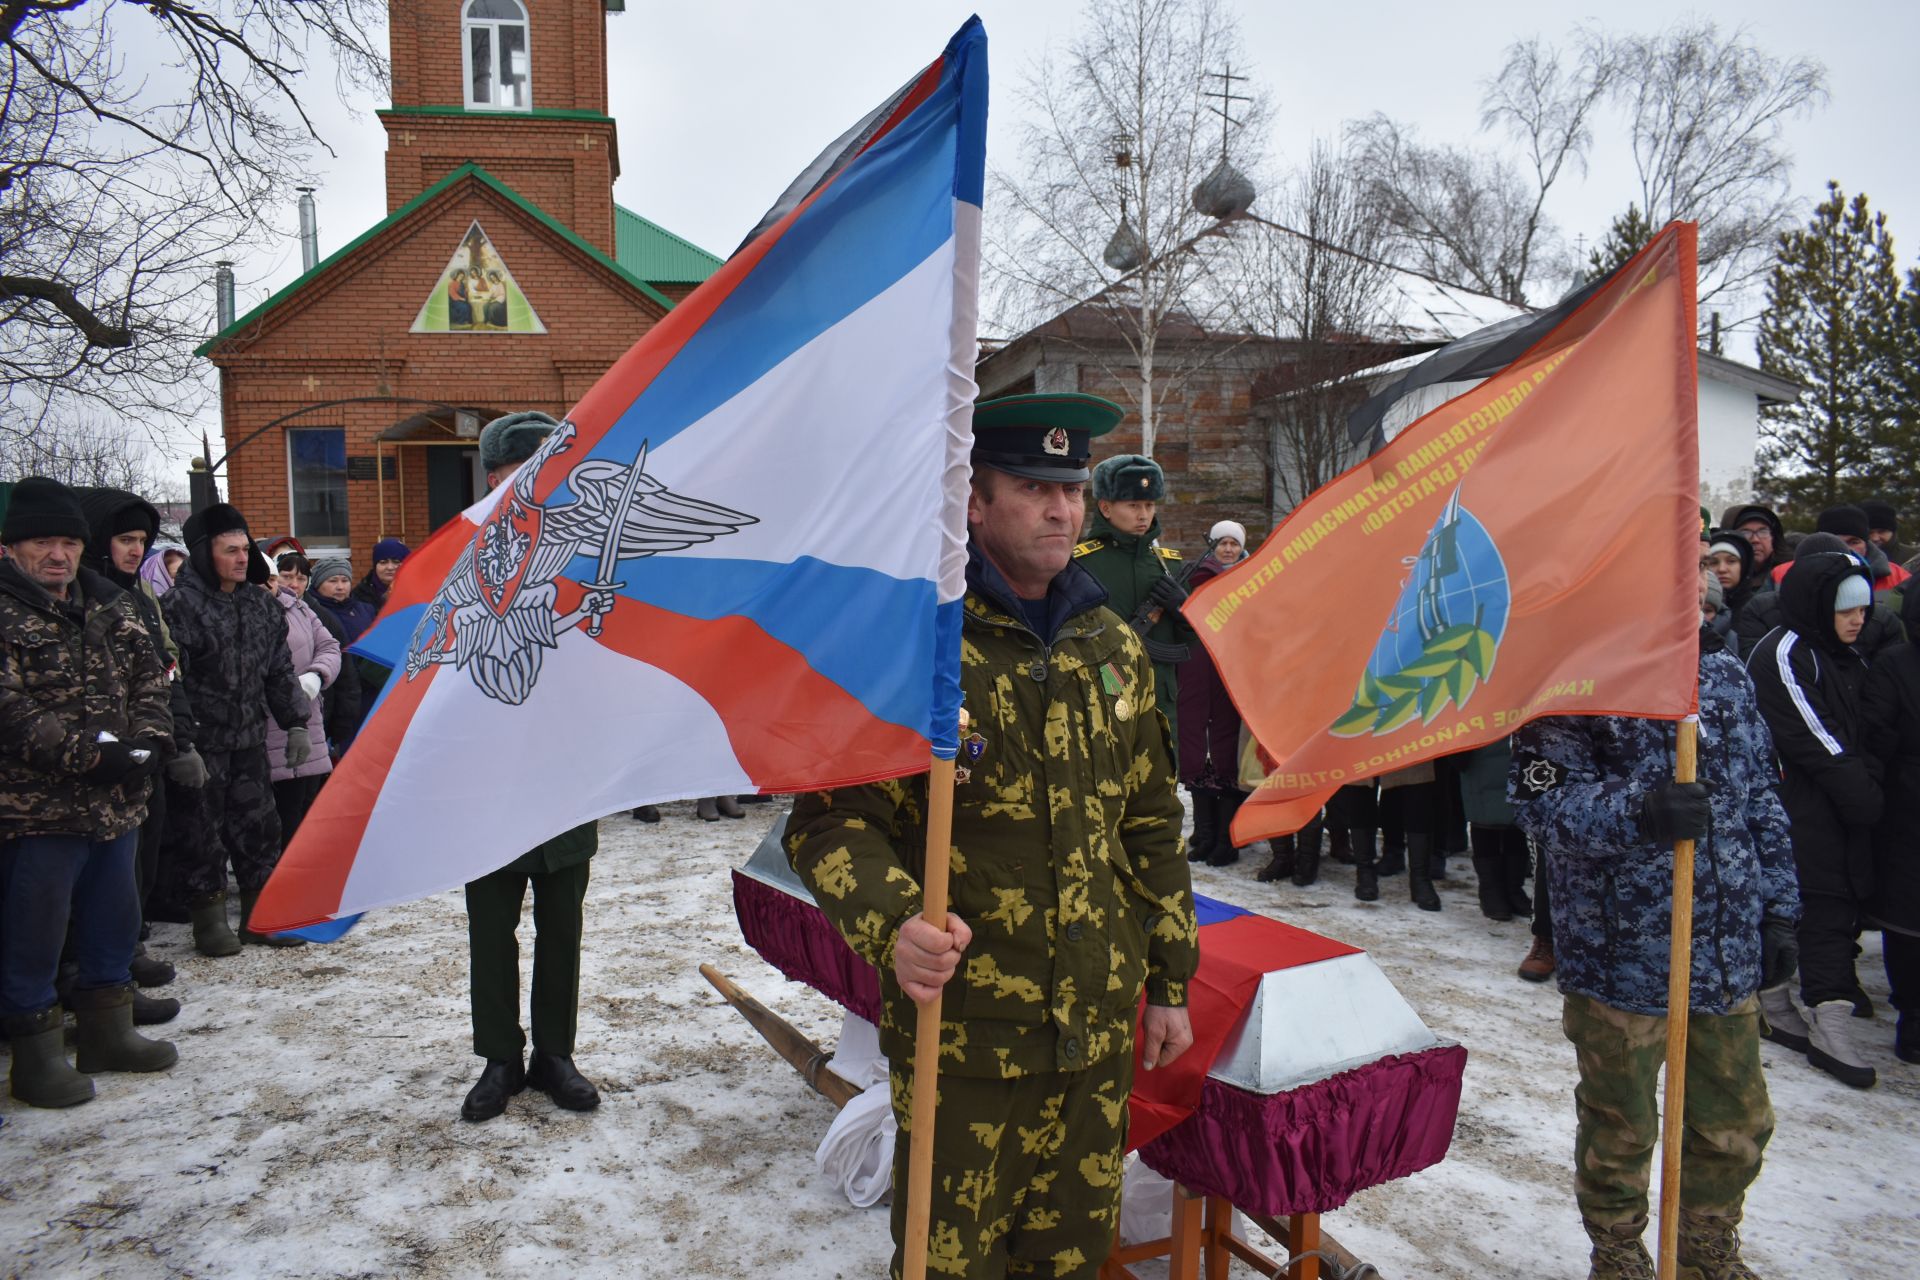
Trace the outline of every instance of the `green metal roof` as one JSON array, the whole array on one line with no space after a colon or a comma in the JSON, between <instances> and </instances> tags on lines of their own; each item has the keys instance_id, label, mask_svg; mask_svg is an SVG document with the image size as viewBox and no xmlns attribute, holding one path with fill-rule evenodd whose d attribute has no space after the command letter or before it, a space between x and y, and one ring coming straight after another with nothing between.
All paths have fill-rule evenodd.
<instances>
[{"instance_id":1,"label":"green metal roof","mask_svg":"<svg viewBox=\"0 0 1920 1280\"><path fill-rule=\"evenodd\" d=\"M697 284L703 282L723 264L722 260L646 219L615 204L615 256L618 264L636 277L652 284Z\"/></svg>"},{"instance_id":2,"label":"green metal roof","mask_svg":"<svg viewBox=\"0 0 1920 1280\"><path fill-rule=\"evenodd\" d=\"M477 164L467 163L462 165L324 259L315 266L199 346L193 354L204 356L226 339L246 329L324 275L337 262L400 221L461 180L471 178L487 186L575 248L664 309L670 311L675 304L625 265L624 258L615 261Z\"/></svg>"}]
</instances>

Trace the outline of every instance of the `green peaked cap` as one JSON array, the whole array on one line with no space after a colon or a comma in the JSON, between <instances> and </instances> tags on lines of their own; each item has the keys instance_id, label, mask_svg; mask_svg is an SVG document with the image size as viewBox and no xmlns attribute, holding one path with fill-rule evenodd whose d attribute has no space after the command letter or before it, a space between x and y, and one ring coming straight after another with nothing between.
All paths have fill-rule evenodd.
<instances>
[{"instance_id":1,"label":"green peaked cap","mask_svg":"<svg viewBox=\"0 0 1920 1280\"><path fill-rule=\"evenodd\" d=\"M1023 477L1051 481L1086 481L1089 476L1087 465L1091 455L1090 439L1111 432L1125 414L1121 406L1101 397L1080 393L1038 393L1002 397L977 403L973 417L974 463Z\"/></svg>"}]
</instances>

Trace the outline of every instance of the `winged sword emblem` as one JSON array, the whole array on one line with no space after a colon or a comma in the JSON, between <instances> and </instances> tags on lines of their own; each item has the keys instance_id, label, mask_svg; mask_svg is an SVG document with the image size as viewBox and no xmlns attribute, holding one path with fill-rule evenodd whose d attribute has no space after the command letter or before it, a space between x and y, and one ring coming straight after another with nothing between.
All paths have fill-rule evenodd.
<instances>
[{"instance_id":1,"label":"winged sword emblem","mask_svg":"<svg viewBox=\"0 0 1920 1280\"><path fill-rule=\"evenodd\" d=\"M758 523L754 516L676 493L646 471L647 447L632 464L589 457L567 470L564 487L573 500L551 507L539 497L542 475L574 448L575 427L564 421L512 476L504 493L432 598L413 633L405 666L405 677L412 681L434 665L451 663L489 697L514 706L524 702L537 684L545 655L566 631L584 625L588 635L597 637L623 583L615 577L622 562L685 550ZM576 608L560 611L558 577L584 547L598 554L598 570ZM556 484L546 489L550 497L563 489Z\"/></svg>"}]
</instances>

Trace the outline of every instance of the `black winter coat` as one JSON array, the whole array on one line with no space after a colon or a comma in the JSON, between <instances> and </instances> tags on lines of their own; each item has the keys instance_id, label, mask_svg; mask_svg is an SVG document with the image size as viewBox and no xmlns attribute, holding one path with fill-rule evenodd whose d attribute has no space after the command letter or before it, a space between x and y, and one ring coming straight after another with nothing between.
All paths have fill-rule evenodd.
<instances>
[{"instance_id":1,"label":"black winter coat","mask_svg":"<svg viewBox=\"0 0 1920 1280\"><path fill-rule=\"evenodd\" d=\"M347 651L350 641L338 616L323 597L309 591L304 600L341 647L340 673L323 693L323 717L328 743L337 752L344 752L359 728L362 718L362 691L357 662Z\"/></svg>"},{"instance_id":2,"label":"black winter coat","mask_svg":"<svg viewBox=\"0 0 1920 1280\"><path fill-rule=\"evenodd\" d=\"M1889 805L1874 835L1875 888L1868 914L1876 923L1903 933L1920 934L1920 827L1911 808L1920 794L1920 590L1909 590L1903 598L1902 618L1915 641L1891 648L1876 661L1869 675L1863 705L1866 750L1883 765L1885 793L1896 800Z\"/></svg>"},{"instance_id":3,"label":"black winter coat","mask_svg":"<svg viewBox=\"0 0 1920 1280\"><path fill-rule=\"evenodd\" d=\"M1872 892L1871 831L1881 818L1883 802L1877 763L1863 751L1861 703L1869 667L1855 647L1842 644L1833 628L1833 605L1841 580L1856 574L1870 581L1868 569L1853 557L1838 553L1820 553L1797 560L1780 586L1785 624L1769 633L1750 653L1746 664L1783 768L1781 796L1788 814L1801 891L1867 900Z\"/></svg>"},{"instance_id":4,"label":"black winter coat","mask_svg":"<svg viewBox=\"0 0 1920 1280\"><path fill-rule=\"evenodd\" d=\"M267 715L284 729L306 726L309 703L292 669L284 609L265 591L248 583L228 593L211 584L211 567L192 554L162 602L162 609L181 654L186 691L193 707L197 747L218 752L265 746Z\"/></svg>"},{"instance_id":5,"label":"black winter coat","mask_svg":"<svg viewBox=\"0 0 1920 1280\"><path fill-rule=\"evenodd\" d=\"M1748 655L1774 629L1784 624L1783 603L1779 591L1767 591L1751 596L1734 615L1735 636L1728 639L1728 646L1742 656ZM1871 609L1860 634L1852 648L1871 666L1883 652L1903 642L1903 631L1896 607L1877 601Z\"/></svg>"}]
</instances>

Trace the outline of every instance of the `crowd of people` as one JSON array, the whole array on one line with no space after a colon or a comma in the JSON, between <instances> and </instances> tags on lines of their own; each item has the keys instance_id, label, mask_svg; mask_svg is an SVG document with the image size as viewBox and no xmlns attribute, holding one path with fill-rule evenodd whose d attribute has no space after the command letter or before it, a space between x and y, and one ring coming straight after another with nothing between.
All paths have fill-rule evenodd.
<instances>
[{"instance_id":1,"label":"crowd of people","mask_svg":"<svg viewBox=\"0 0 1920 1280\"><path fill-rule=\"evenodd\" d=\"M1631 717L1546 717L1503 740L1343 787L1303 830L1270 841L1256 881L1312 886L1328 862L1350 867L1355 899L1378 901L1384 881L1404 874L1411 906L1436 913L1458 857L1470 859L1480 912L1533 930L1521 978L1558 978L1580 1070L1577 1193L1601 1278L1649 1276L1641 1243L1656 1110L1674 841L1696 842L1694 1030L1702 1079L1690 1085L1682 1254L1706 1277L1746 1277L1733 1228L1772 1126L1756 1051L1762 1035L1855 1088L1877 1081L1856 1020L1873 1012L1855 969L1862 932L1881 931L1900 1060L1920 1063L1920 840L1898 801L1920 788L1920 605L1892 508L1874 503L1826 509L1802 538L1762 505L1703 515L1699 552L1701 782L1674 782L1675 726ZM259 542L238 509L210 505L164 542L157 510L134 494L31 478L14 485L0 540L0 1002L16 1099L47 1108L87 1101L95 1072L166 1070L176 1049L135 1029L171 1020L179 1002L148 994L176 977L140 943L149 920L190 922L194 948L212 958L304 942L252 928L257 897L380 693L388 669L349 652L381 611L408 547L381 539L364 576L285 537ZM914 917L911 838L925 800L903 782L801 798L787 833L790 855L855 947L879 966L890 1002L880 1037L895 1065L896 1112L908 1125L910 1004L955 978L968 984L969 1033L993 1054L951 1064L971 1107L1106 1114L1130 1086L1132 1011L1147 997L1145 1066L1176 1057L1188 1040L1183 991L1195 960L1192 915L1173 780L1190 793L1186 861L1227 868L1241 859L1232 823L1267 766L1180 607L1193 589L1242 561L1250 540L1240 522L1217 520L1195 561L1160 543L1166 476L1149 457L1124 453L1088 469L1088 441L1117 422L1119 407L1088 397L1037 396L979 406L970 515L969 664L1035 651L1028 680L975 700L1002 717L990 774L1014 795L1064 757L1055 722L1126 747L1110 776L1075 781L1088 800L1072 866L1158 924L1110 953L1132 978L1042 1036L1027 1024L1042 987L1002 980L1053 955L1107 962L1113 924L1087 934L1064 914L1035 934L1006 883L993 912L940 932ZM588 823L467 886L475 1052L487 1062L461 1113L483 1122L527 1086L576 1111L598 1105L597 1089L572 1066L583 902L597 837ZM1051 831L1080 809L973 803L962 796L955 816L995 848L1058 850ZM504 483L557 424L525 412L488 423L479 443L489 488ZM531 1060L521 1022L517 922L530 889L536 926ZM1117 1136L1087 1129L1060 1149L1098 1164ZM743 816L737 797L707 797L694 811L704 821ZM943 1154L983 1177L996 1152ZM951 1204L977 1226L990 1206ZM67 1057L64 1013L73 1013L75 1057Z\"/></svg>"}]
</instances>

